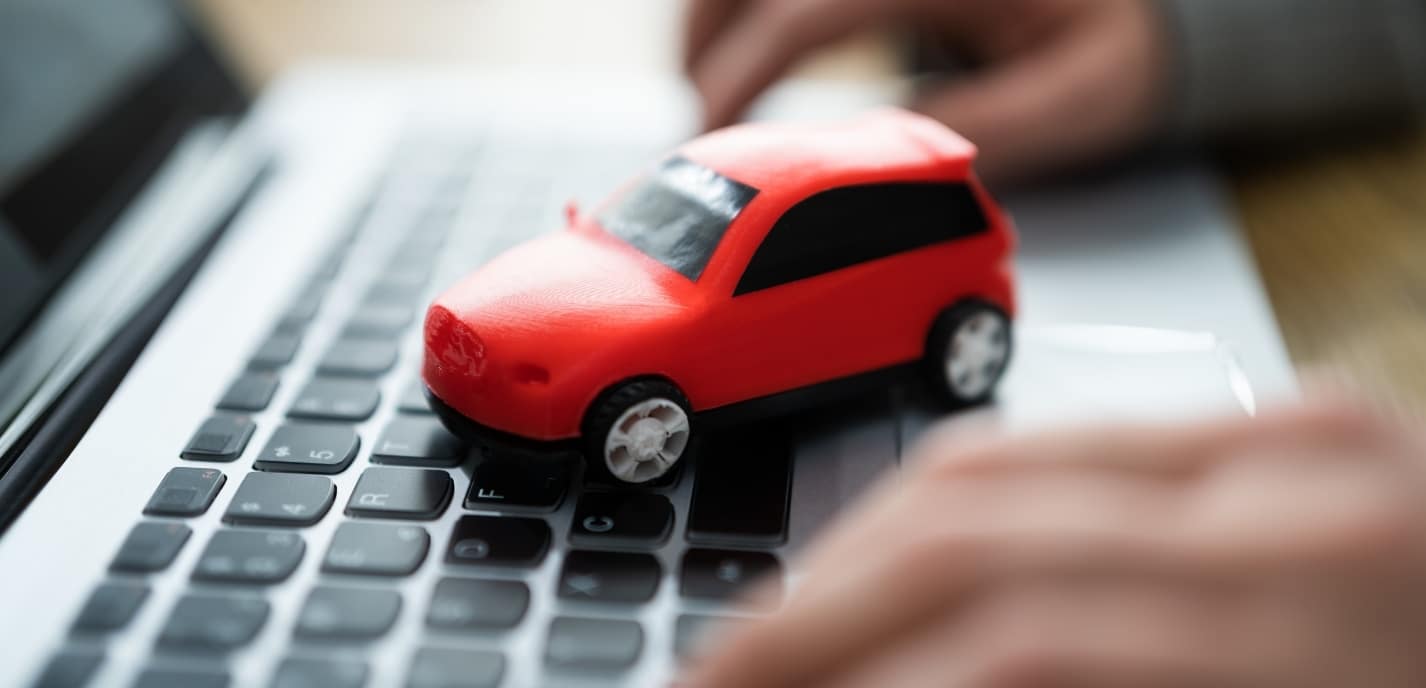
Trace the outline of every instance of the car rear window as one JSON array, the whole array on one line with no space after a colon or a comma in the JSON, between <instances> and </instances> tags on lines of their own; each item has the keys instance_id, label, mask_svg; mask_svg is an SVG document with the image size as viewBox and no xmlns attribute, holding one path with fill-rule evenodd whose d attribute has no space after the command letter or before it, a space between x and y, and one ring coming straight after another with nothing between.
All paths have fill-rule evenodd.
<instances>
[{"instance_id":1,"label":"car rear window","mask_svg":"<svg viewBox=\"0 0 1426 688\"><path fill-rule=\"evenodd\" d=\"M662 163L649 174L638 181L597 215L596 220L605 230L691 280L697 281L729 226L756 195L758 190L682 157L673 157Z\"/></svg>"}]
</instances>

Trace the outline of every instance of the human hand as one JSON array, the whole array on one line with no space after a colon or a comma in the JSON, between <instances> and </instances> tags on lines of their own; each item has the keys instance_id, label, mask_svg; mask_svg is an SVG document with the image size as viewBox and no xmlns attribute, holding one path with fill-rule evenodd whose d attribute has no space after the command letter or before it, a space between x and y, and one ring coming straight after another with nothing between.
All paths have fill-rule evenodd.
<instances>
[{"instance_id":1,"label":"human hand","mask_svg":"<svg viewBox=\"0 0 1426 688\"><path fill-rule=\"evenodd\" d=\"M732 123L755 97L811 51L852 34L874 28L911 27L940 36L979 68L951 79L922 95L912 107L940 120L980 146L980 174L992 180L1020 179L1122 152L1154 133L1161 115L1168 77L1166 33L1150 0L691 0L686 22L685 66L703 101L705 126L711 129Z\"/></svg>"},{"instance_id":2,"label":"human hand","mask_svg":"<svg viewBox=\"0 0 1426 688\"><path fill-rule=\"evenodd\" d=\"M933 433L897 485L884 487L814 546L801 565L807 575L779 613L735 627L690 669L687 686L780 686L1099 686L1411 687L1426 685L1426 521L1426 447L1421 438L1361 412L1321 406L1199 425L1074 431L959 448Z\"/></svg>"}]
</instances>

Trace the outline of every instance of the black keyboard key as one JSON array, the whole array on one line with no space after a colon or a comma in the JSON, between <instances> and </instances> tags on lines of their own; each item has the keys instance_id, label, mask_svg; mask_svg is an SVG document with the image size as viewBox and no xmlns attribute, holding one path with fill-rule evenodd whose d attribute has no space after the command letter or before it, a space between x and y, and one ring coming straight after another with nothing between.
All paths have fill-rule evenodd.
<instances>
[{"instance_id":1,"label":"black keyboard key","mask_svg":"<svg viewBox=\"0 0 1426 688\"><path fill-rule=\"evenodd\" d=\"M266 339L253 354L249 361L249 368L256 370L273 370L283 367L293 360L301 344L301 338L300 334L289 332L275 332Z\"/></svg>"},{"instance_id":2,"label":"black keyboard key","mask_svg":"<svg viewBox=\"0 0 1426 688\"><path fill-rule=\"evenodd\" d=\"M134 527L121 545L110 566L111 571L133 573L146 573L160 571L170 565L190 536L192 531L188 526L177 523L141 522Z\"/></svg>"},{"instance_id":3,"label":"black keyboard key","mask_svg":"<svg viewBox=\"0 0 1426 688\"><path fill-rule=\"evenodd\" d=\"M369 669L365 663L357 661L344 661L325 659L288 657L280 663L269 684L270 688L360 688L366 684Z\"/></svg>"},{"instance_id":4,"label":"black keyboard key","mask_svg":"<svg viewBox=\"0 0 1426 688\"><path fill-rule=\"evenodd\" d=\"M531 518L480 516L463 516L455 523L445 561L454 564L468 564L534 567L539 564L547 552L551 537L549 526L544 520Z\"/></svg>"},{"instance_id":5,"label":"black keyboard key","mask_svg":"<svg viewBox=\"0 0 1426 688\"><path fill-rule=\"evenodd\" d=\"M170 516L195 516L205 513L227 480L220 470L209 468L178 467L170 470L162 480L144 509L144 514Z\"/></svg>"},{"instance_id":6,"label":"black keyboard key","mask_svg":"<svg viewBox=\"0 0 1426 688\"><path fill-rule=\"evenodd\" d=\"M365 304L351 316L343 331L343 336L351 338L395 338L402 334L414 319L414 309L408 304Z\"/></svg>"},{"instance_id":7,"label":"black keyboard key","mask_svg":"<svg viewBox=\"0 0 1426 688\"><path fill-rule=\"evenodd\" d=\"M299 615L295 632L299 637L327 639L373 639L385 634L395 622L401 607L401 597L396 591L387 590L322 586L313 589L308 596Z\"/></svg>"},{"instance_id":8,"label":"black keyboard key","mask_svg":"<svg viewBox=\"0 0 1426 688\"><path fill-rule=\"evenodd\" d=\"M556 457L506 457L487 452L478 460L472 471L470 486L464 504L467 509L482 509L499 510L514 508L548 511L558 507L566 491L571 475L570 461Z\"/></svg>"},{"instance_id":9,"label":"black keyboard key","mask_svg":"<svg viewBox=\"0 0 1426 688\"><path fill-rule=\"evenodd\" d=\"M347 504L347 514L355 516L429 520L439 517L449 503L453 489L453 482L447 471L431 469L396 468L373 467L364 470Z\"/></svg>"},{"instance_id":10,"label":"black keyboard key","mask_svg":"<svg viewBox=\"0 0 1426 688\"><path fill-rule=\"evenodd\" d=\"M673 526L674 515L671 503L662 495L645 492L587 492L580 497L576 507L570 532L570 541L582 545L606 545L640 547L654 547L666 541Z\"/></svg>"},{"instance_id":11,"label":"black keyboard key","mask_svg":"<svg viewBox=\"0 0 1426 688\"><path fill-rule=\"evenodd\" d=\"M636 663L641 653L644 640L642 628L637 622L631 621L566 617L557 617L551 621L545 656L546 663L553 668L571 670L615 671L625 669Z\"/></svg>"},{"instance_id":12,"label":"black keyboard key","mask_svg":"<svg viewBox=\"0 0 1426 688\"><path fill-rule=\"evenodd\" d=\"M711 634L719 632L730 624L738 623L738 618L729 616L684 614L679 616L676 620L674 636L674 650L676 657L682 660L697 657L704 649L704 645Z\"/></svg>"},{"instance_id":13,"label":"black keyboard key","mask_svg":"<svg viewBox=\"0 0 1426 688\"><path fill-rule=\"evenodd\" d=\"M304 526L316 523L325 515L334 502L336 489L330 479L320 476L271 473L250 473L244 479L234 496L224 516L225 521L236 524L259 524Z\"/></svg>"},{"instance_id":14,"label":"black keyboard key","mask_svg":"<svg viewBox=\"0 0 1426 688\"><path fill-rule=\"evenodd\" d=\"M230 685L230 676L222 669L217 667L206 669L197 668L153 667L144 670L136 679L131 688L225 688Z\"/></svg>"},{"instance_id":15,"label":"black keyboard key","mask_svg":"<svg viewBox=\"0 0 1426 688\"><path fill-rule=\"evenodd\" d=\"M415 380L403 388L402 394L398 403L398 410L403 413L412 414L433 414L425 395L424 384L419 380Z\"/></svg>"},{"instance_id":16,"label":"black keyboard key","mask_svg":"<svg viewBox=\"0 0 1426 688\"><path fill-rule=\"evenodd\" d=\"M558 586L558 595L566 599L624 603L642 603L652 599L658 587L662 572L658 562L651 554L584 550L573 550L566 555Z\"/></svg>"},{"instance_id":17,"label":"black keyboard key","mask_svg":"<svg viewBox=\"0 0 1426 688\"><path fill-rule=\"evenodd\" d=\"M340 339L329 349L319 363L318 372L325 375L374 377L386 373L396 364L398 346L392 341L373 339Z\"/></svg>"},{"instance_id":18,"label":"black keyboard key","mask_svg":"<svg viewBox=\"0 0 1426 688\"><path fill-rule=\"evenodd\" d=\"M314 378L302 389L288 412L289 417L318 420L356 421L368 419L375 411L380 401L380 390L373 384L361 380Z\"/></svg>"},{"instance_id":19,"label":"black keyboard key","mask_svg":"<svg viewBox=\"0 0 1426 688\"><path fill-rule=\"evenodd\" d=\"M435 417L402 417L398 416L389 423L373 449L372 460L381 463L435 467L452 467L463 463L468 451L466 443L453 435Z\"/></svg>"},{"instance_id":20,"label":"black keyboard key","mask_svg":"<svg viewBox=\"0 0 1426 688\"><path fill-rule=\"evenodd\" d=\"M436 585L426 619L427 626L435 629L464 631L512 628L518 624L528 609L530 594L528 586L521 581L471 579L465 578L443 578Z\"/></svg>"},{"instance_id":21,"label":"black keyboard key","mask_svg":"<svg viewBox=\"0 0 1426 688\"><path fill-rule=\"evenodd\" d=\"M269 613L269 603L259 597L201 594L188 594L181 598L174 607L160 634L159 643L171 647L201 650L226 650L238 647L251 641L262 627Z\"/></svg>"},{"instance_id":22,"label":"black keyboard key","mask_svg":"<svg viewBox=\"0 0 1426 688\"><path fill-rule=\"evenodd\" d=\"M262 372L250 372L241 375L231 383L219 401L217 407L224 410L254 412L264 410L270 402L279 384L278 378L274 375Z\"/></svg>"},{"instance_id":23,"label":"black keyboard key","mask_svg":"<svg viewBox=\"0 0 1426 688\"><path fill-rule=\"evenodd\" d=\"M358 452L360 441L354 429L345 426L290 423L279 426L253 464L260 470L331 474L339 473L350 464Z\"/></svg>"},{"instance_id":24,"label":"black keyboard key","mask_svg":"<svg viewBox=\"0 0 1426 688\"><path fill-rule=\"evenodd\" d=\"M783 579L782 566L774 555L764 552L706 549L693 548L685 552L682 561L682 570L680 578L680 592L682 596L723 601L735 596L751 583L757 583L764 586L772 600L780 599Z\"/></svg>"},{"instance_id":25,"label":"black keyboard key","mask_svg":"<svg viewBox=\"0 0 1426 688\"><path fill-rule=\"evenodd\" d=\"M193 579L198 580L264 584L281 582L292 574L304 554L305 544L302 538L294 533L285 531L245 530L221 530L213 535L193 571Z\"/></svg>"},{"instance_id":26,"label":"black keyboard key","mask_svg":"<svg viewBox=\"0 0 1426 688\"><path fill-rule=\"evenodd\" d=\"M74 631L82 633L105 633L118 630L127 625L147 598L151 589L146 585L126 582L107 582L99 585L91 594L72 625Z\"/></svg>"},{"instance_id":27,"label":"black keyboard key","mask_svg":"<svg viewBox=\"0 0 1426 688\"><path fill-rule=\"evenodd\" d=\"M785 538L792 465L791 445L784 436L774 430L758 429L752 431L709 438L699 452L695 464L696 474L686 536L690 542L771 545L781 543Z\"/></svg>"},{"instance_id":28,"label":"black keyboard key","mask_svg":"<svg viewBox=\"0 0 1426 688\"><path fill-rule=\"evenodd\" d=\"M498 688L505 670L505 657L497 652L481 650L425 647L418 650L413 658L407 678L406 688Z\"/></svg>"},{"instance_id":29,"label":"black keyboard key","mask_svg":"<svg viewBox=\"0 0 1426 688\"><path fill-rule=\"evenodd\" d=\"M90 680L104 660L104 653L96 648L74 648L62 650L52 657L34 684L34 688L82 688L90 684Z\"/></svg>"},{"instance_id":30,"label":"black keyboard key","mask_svg":"<svg viewBox=\"0 0 1426 688\"><path fill-rule=\"evenodd\" d=\"M181 454L182 458L190 460L230 462L238 458L246 446L256 427L252 420L244 416L214 416L205 421L191 439Z\"/></svg>"},{"instance_id":31,"label":"black keyboard key","mask_svg":"<svg viewBox=\"0 0 1426 688\"><path fill-rule=\"evenodd\" d=\"M402 576L412 574L425 559L430 545L429 534L420 526L353 522L343 522L337 529L327 551L322 568L323 572L387 576Z\"/></svg>"}]
</instances>

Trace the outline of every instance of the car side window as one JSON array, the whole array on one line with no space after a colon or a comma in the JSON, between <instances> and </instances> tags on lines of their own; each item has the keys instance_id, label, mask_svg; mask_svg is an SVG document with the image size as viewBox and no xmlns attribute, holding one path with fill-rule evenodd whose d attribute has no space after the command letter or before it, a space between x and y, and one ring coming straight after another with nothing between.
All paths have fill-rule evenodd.
<instances>
[{"instance_id":1,"label":"car side window","mask_svg":"<svg viewBox=\"0 0 1426 688\"><path fill-rule=\"evenodd\" d=\"M982 233L989 227L984 211L970 187L964 183L920 183L910 182L847 186L819 192L798 203L779 218L753 256L735 290L734 296L761 290L933 244Z\"/></svg>"}]
</instances>

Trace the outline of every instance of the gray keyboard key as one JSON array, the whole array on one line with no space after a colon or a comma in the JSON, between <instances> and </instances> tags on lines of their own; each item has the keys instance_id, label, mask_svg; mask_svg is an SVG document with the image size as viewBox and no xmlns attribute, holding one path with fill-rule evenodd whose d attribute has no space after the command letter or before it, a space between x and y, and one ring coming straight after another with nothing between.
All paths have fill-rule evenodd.
<instances>
[{"instance_id":1,"label":"gray keyboard key","mask_svg":"<svg viewBox=\"0 0 1426 688\"><path fill-rule=\"evenodd\" d=\"M642 603L651 599L656 591L662 574L658 561L650 554L583 550L575 550L567 553L558 586L558 596L568 599L628 603Z\"/></svg>"},{"instance_id":2,"label":"gray keyboard key","mask_svg":"<svg viewBox=\"0 0 1426 688\"><path fill-rule=\"evenodd\" d=\"M433 413L425 396L424 385L419 379L413 381L404 387L398 405L398 410L403 413L412 414L429 414Z\"/></svg>"},{"instance_id":3,"label":"gray keyboard key","mask_svg":"<svg viewBox=\"0 0 1426 688\"><path fill-rule=\"evenodd\" d=\"M169 566L192 533L188 526L179 523L141 522L134 527L121 545L110 566L112 571L135 573L146 573L159 571Z\"/></svg>"},{"instance_id":4,"label":"gray keyboard key","mask_svg":"<svg viewBox=\"0 0 1426 688\"><path fill-rule=\"evenodd\" d=\"M195 580L253 583L277 583L289 577L301 560L306 547L303 539L294 533L285 531L247 530L221 530L214 534L201 556L192 574Z\"/></svg>"},{"instance_id":5,"label":"gray keyboard key","mask_svg":"<svg viewBox=\"0 0 1426 688\"><path fill-rule=\"evenodd\" d=\"M577 503L570 531L570 541L576 544L597 546L654 547L666 541L673 527L674 516L673 507L667 498L661 495L647 492L624 491L612 492L591 491L582 495Z\"/></svg>"},{"instance_id":6,"label":"gray keyboard key","mask_svg":"<svg viewBox=\"0 0 1426 688\"><path fill-rule=\"evenodd\" d=\"M715 633L730 624L739 622L737 617L714 615L685 614L679 616L676 620L674 636L674 654L680 659L696 658L703 649L703 644L711 633Z\"/></svg>"},{"instance_id":7,"label":"gray keyboard key","mask_svg":"<svg viewBox=\"0 0 1426 688\"><path fill-rule=\"evenodd\" d=\"M294 333L277 332L268 337L259 347L249 360L249 367L258 370L271 370L283 367L292 361L301 343L301 335Z\"/></svg>"},{"instance_id":8,"label":"gray keyboard key","mask_svg":"<svg viewBox=\"0 0 1426 688\"><path fill-rule=\"evenodd\" d=\"M121 629L128 624L147 598L150 590L146 584L122 582L107 582L99 585L91 594L72 625L74 631L82 633L105 633Z\"/></svg>"},{"instance_id":9,"label":"gray keyboard key","mask_svg":"<svg viewBox=\"0 0 1426 688\"><path fill-rule=\"evenodd\" d=\"M323 572L387 576L402 576L412 574L424 561L430 546L429 534L420 526L353 522L340 523L327 551L322 568Z\"/></svg>"},{"instance_id":10,"label":"gray keyboard key","mask_svg":"<svg viewBox=\"0 0 1426 688\"><path fill-rule=\"evenodd\" d=\"M90 648L73 648L63 650L52 657L34 684L34 688L80 688L89 685L90 680L104 659L102 650Z\"/></svg>"},{"instance_id":11,"label":"gray keyboard key","mask_svg":"<svg viewBox=\"0 0 1426 688\"><path fill-rule=\"evenodd\" d=\"M205 421L195 433L181 454L182 458L190 460L230 462L238 458L246 446L256 427L252 420L244 416L228 416L224 415L211 417Z\"/></svg>"},{"instance_id":12,"label":"gray keyboard key","mask_svg":"<svg viewBox=\"0 0 1426 688\"><path fill-rule=\"evenodd\" d=\"M519 581L471 579L467 578L443 578L436 584L426 618L427 625L432 628L446 630L462 630L505 629L518 625L528 609L530 593L527 585Z\"/></svg>"},{"instance_id":13,"label":"gray keyboard key","mask_svg":"<svg viewBox=\"0 0 1426 688\"><path fill-rule=\"evenodd\" d=\"M391 341L375 339L340 339L325 353L318 366L318 372L325 375L374 377L386 373L396 364L398 345Z\"/></svg>"},{"instance_id":14,"label":"gray keyboard key","mask_svg":"<svg viewBox=\"0 0 1426 688\"><path fill-rule=\"evenodd\" d=\"M367 665L363 662L308 658L295 658L289 657L280 663L269 684L270 688L360 688L365 685L368 673Z\"/></svg>"},{"instance_id":15,"label":"gray keyboard key","mask_svg":"<svg viewBox=\"0 0 1426 688\"><path fill-rule=\"evenodd\" d=\"M418 650L412 660L405 688L497 688L504 674L505 662L504 656L497 652L467 649L425 647Z\"/></svg>"},{"instance_id":16,"label":"gray keyboard key","mask_svg":"<svg viewBox=\"0 0 1426 688\"><path fill-rule=\"evenodd\" d=\"M414 319L414 308L403 304L378 304L365 304L349 319L343 331L344 336L354 338L370 337L391 338L401 335Z\"/></svg>"},{"instance_id":17,"label":"gray keyboard key","mask_svg":"<svg viewBox=\"0 0 1426 688\"><path fill-rule=\"evenodd\" d=\"M322 288L307 290L291 303L279 318L277 330L286 333L299 333L317 316L322 300Z\"/></svg>"},{"instance_id":18,"label":"gray keyboard key","mask_svg":"<svg viewBox=\"0 0 1426 688\"><path fill-rule=\"evenodd\" d=\"M453 467L462 463L468 452L467 444L452 434L435 417L402 417L398 416L389 423L373 448L372 459L381 463L438 467Z\"/></svg>"},{"instance_id":19,"label":"gray keyboard key","mask_svg":"<svg viewBox=\"0 0 1426 688\"><path fill-rule=\"evenodd\" d=\"M445 560L453 564L462 564L534 567L542 561L548 549L551 536L549 525L543 519L491 516L462 516L454 526Z\"/></svg>"},{"instance_id":20,"label":"gray keyboard key","mask_svg":"<svg viewBox=\"0 0 1426 688\"><path fill-rule=\"evenodd\" d=\"M367 419L375 412L380 400L380 392L374 384L359 380L324 378L314 378L299 393L288 413L289 417L318 420L356 421Z\"/></svg>"},{"instance_id":21,"label":"gray keyboard key","mask_svg":"<svg viewBox=\"0 0 1426 688\"><path fill-rule=\"evenodd\" d=\"M224 516L224 521L235 524L308 525L318 522L334 503L336 490L330 479L321 476L255 472L247 475L235 494Z\"/></svg>"},{"instance_id":22,"label":"gray keyboard key","mask_svg":"<svg viewBox=\"0 0 1426 688\"><path fill-rule=\"evenodd\" d=\"M356 516L430 520L438 517L449 503L453 490L453 482L446 470L372 467L364 471L353 491L346 508L348 514Z\"/></svg>"},{"instance_id":23,"label":"gray keyboard key","mask_svg":"<svg viewBox=\"0 0 1426 688\"><path fill-rule=\"evenodd\" d=\"M401 605L401 597L396 591L359 588L323 586L314 589L309 593L298 619L296 633L300 637L328 639L369 639L379 637L389 630L397 618Z\"/></svg>"},{"instance_id":24,"label":"gray keyboard key","mask_svg":"<svg viewBox=\"0 0 1426 688\"><path fill-rule=\"evenodd\" d=\"M683 596L721 601L734 597L750 583L757 582L764 586L764 591L780 599L782 588L782 567L775 555L765 552L693 548L686 551L682 560L682 570L680 578L680 592Z\"/></svg>"},{"instance_id":25,"label":"gray keyboard key","mask_svg":"<svg viewBox=\"0 0 1426 688\"><path fill-rule=\"evenodd\" d=\"M607 671L626 669L638 660L643 644L643 630L637 622L631 621L562 617L557 617L551 622L546 649L545 659L549 666L560 669Z\"/></svg>"},{"instance_id":26,"label":"gray keyboard key","mask_svg":"<svg viewBox=\"0 0 1426 688\"><path fill-rule=\"evenodd\" d=\"M260 470L331 474L339 473L350 464L358 452L360 440L354 429L346 426L289 423L278 427L254 463L254 467Z\"/></svg>"},{"instance_id":27,"label":"gray keyboard key","mask_svg":"<svg viewBox=\"0 0 1426 688\"><path fill-rule=\"evenodd\" d=\"M424 293L424 285L407 281L384 279L370 286L364 298L365 303L372 305L401 305L414 303ZM408 251L418 247L407 246ZM420 247L428 251L433 250L428 247Z\"/></svg>"},{"instance_id":28,"label":"gray keyboard key","mask_svg":"<svg viewBox=\"0 0 1426 688\"><path fill-rule=\"evenodd\" d=\"M162 480L144 509L144 514L171 516L195 516L205 513L225 483L226 478L220 470L210 468L178 467L170 470Z\"/></svg>"},{"instance_id":29,"label":"gray keyboard key","mask_svg":"<svg viewBox=\"0 0 1426 688\"><path fill-rule=\"evenodd\" d=\"M136 678L131 688L226 688L230 683L230 676L221 668L204 669L184 668L155 667L146 669Z\"/></svg>"},{"instance_id":30,"label":"gray keyboard key","mask_svg":"<svg viewBox=\"0 0 1426 688\"><path fill-rule=\"evenodd\" d=\"M222 410L254 412L264 410L270 402L279 384L278 378L270 373L258 372L250 372L242 375L232 382L216 406Z\"/></svg>"},{"instance_id":31,"label":"gray keyboard key","mask_svg":"<svg viewBox=\"0 0 1426 688\"><path fill-rule=\"evenodd\" d=\"M159 642L165 646L204 650L227 650L246 644L254 638L265 622L269 612L269 603L259 597L201 594L188 594L181 598L174 607L160 634Z\"/></svg>"}]
</instances>

